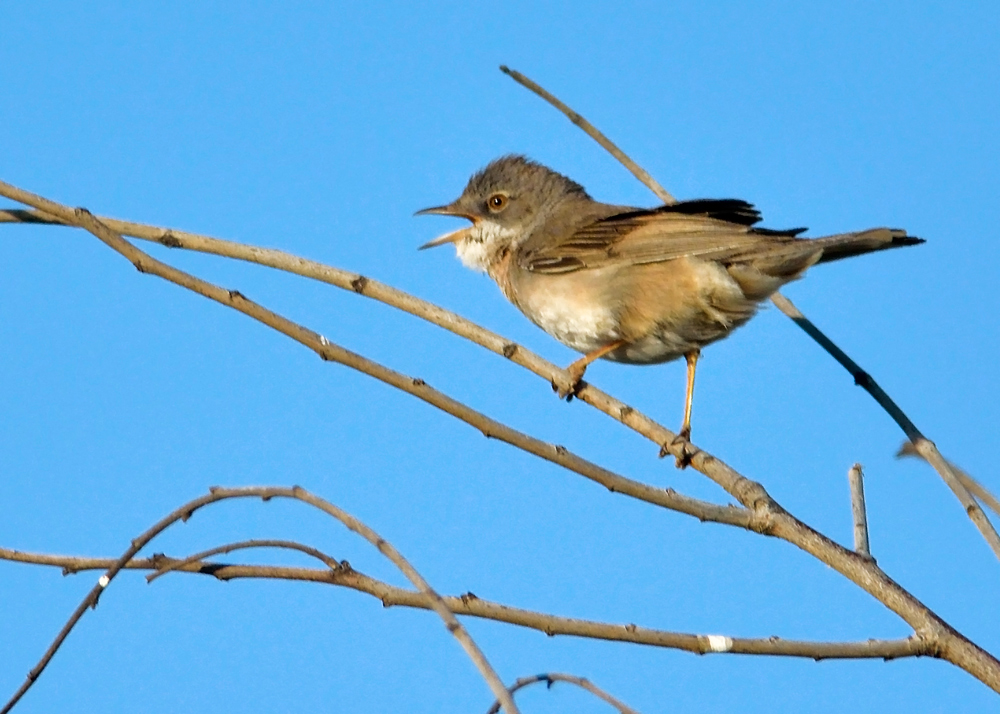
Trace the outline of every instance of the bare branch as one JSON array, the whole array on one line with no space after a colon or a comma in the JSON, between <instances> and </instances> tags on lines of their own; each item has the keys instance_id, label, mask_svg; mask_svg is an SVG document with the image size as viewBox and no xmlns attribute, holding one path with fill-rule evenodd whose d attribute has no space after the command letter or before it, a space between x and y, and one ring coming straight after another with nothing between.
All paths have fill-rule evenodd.
<instances>
[{"instance_id":1,"label":"bare branch","mask_svg":"<svg viewBox=\"0 0 1000 714\"><path fill-rule=\"evenodd\" d=\"M586 384L577 396L624 423L677 456L689 457L691 465L721 486L749 510L749 527L758 532L787 540L849 578L911 625L919 638L927 640L931 653L963 668L996 691L1000 691L1000 662L952 628L922 603L897 584L872 562L844 548L787 513L758 482L749 480L719 460L689 444L672 445L674 434L652 420L593 387ZM152 259L110 231L82 209L76 211L0 182L0 194L29 205L68 223L85 225L124 253L140 270L152 272L245 313L308 346L322 356L363 371L467 420L477 413L427 387L419 380L411 380L331 343L316 333L305 329L249 301L237 292L223 290ZM564 463L551 455L561 447L544 446L537 454L556 463ZM549 371L552 381L568 381L566 372L554 368ZM502 353L510 357L521 350L518 346L507 343ZM363 293L367 280L359 276L357 290ZM674 496L673 492L658 492L665 496ZM483 430L491 437L499 434ZM534 365L541 368L543 360Z\"/></svg>"},{"instance_id":2,"label":"bare branch","mask_svg":"<svg viewBox=\"0 0 1000 714\"><path fill-rule=\"evenodd\" d=\"M228 553L238 550L254 548L277 548L295 550L311 556L321 561L333 570L339 569L342 565L333 558L312 547L294 541L280 540L268 540L254 539L227 544L196 553L181 560L163 560L162 567L146 577L147 583L151 583L162 576L214 555Z\"/></svg>"},{"instance_id":3,"label":"bare branch","mask_svg":"<svg viewBox=\"0 0 1000 714\"><path fill-rule=\"evenodd\" d=\"M597 142L621 163L642 183L646 186L661 200L666 204L673 204L678 201L648 173L630 158L601 132L588 121L539 85L519 72L502 65L499 69L504 73L548 102L566 116L569 120Z\"/></svg>"},{"instance_id":4,"label":"bare branch","mask_svg":"<svg viewBox=\"0 0 1000 714\"><path fill-rule=\"evenodd\" d=\"M554 683L559 681L573 684L587 691L606 702L623 714L640 714L636 711L584 678L560 673L546 673L520 678L507 690L512 694L525 687L538 682L545 682L549 689ZM495 701L486 714L497 714L501 704Z\"/></svg>"},{"instance_id":5,"label":"bare branch","mask_svg":"<svg viewBox=\"0 0 1000 714\"><path fill-rule=\"evenodd\" d=\"M366 539L402 572L427 600L429 609L434 610L445 623L447 628L460 643L509 714L516 714L517 710L512 698L482 653L442 599L413 567L391 544L362 522L345 511L299 487L274 487L212 488L208 494L184 504L132 541L128 550L112 564L70 618L39 662L30 672L27 679L0 712L6 714L34 683L88 607L96 607L100 594L112 580L139 551L161 532L178 521L186 521L198 510L207 505L228 499L256 497L266 501L275 498L288 498L304 502L334 517L350 530Z\"/></svg>"},{"instance_id":6,"label":"bare branch","mask_svg":"<svg viewBox=\"0 0 1000 714\"><path fill-rule=\"evenodd\" d=\"M936 445L925 437L906 415L875 381L872 377L855 362L796 308L794 304L779 292L770 298L775 305L813 339L852 375L855 384L865 389L899 426L913 445L915 451L935 469L955 495L998 559L1000 559L1000 537L962 480L938 451Z\"/></svg>"},{"instance_id":7,"label":"bare branch","mask_svg":"<svg viewBox=\"0 0 1000 714\"><path fill-rule=\"evenodd\" d=\"M853 523L854 545L855 552L865 557L871 558L863 481L863 470L861 464L855 463L849 471L848 475L851 499Z\"/></svg>"},{"instance_id":8,"label":"bare branch","mask_svg":"<svg viewBox=\"0 0 1000 714\"><path fill-rule=\"evenodd\" d=\"M967 489L995 513L1000 516L1000 501L982 484L968 473L949 460L948 465L956 476ZM897 457L915 456L922 458L912 442L904 442L897 453Z\"/></svg>"},{"instance_id":9,"label":"bare branch","mask_svg":"<svg viewBox=\"0 0 1000 714\"><path fill-rule=\"evenodd\" d=\"M856 642L827 642L786 639L774 636L766 638L748 638L676 632L643 627L630 623L620 624L565 617L508 606L467 593L460 596L443 596L448 607L454 614L480 618L536 630L550 636L560 635L637 644L685 651L697 654L742 654L806 658L818 661L826 659L891 659L930 655L932 651L929 641L916 636L893 640L870 639ZM396 606L429 610L431 602L422 593L390 585L342 564L339 569L216 563L175 559L163 555L147 559L135 559L126 564L125 569L158 570L169 564L175 572L206 575L225 581L239 579L277 579L328 584L347 588L376 597L387 607ZM62 568L64 573L76 573L84 570L107 569L115 560L28 553L0 548L0 559Z\"/></svg>"},{"instance_id":10,"label":"bare branch","mask_svg":"<svg viewBox=\"0 0 1000 714\"><path fill-rule=\"evenodd\" d=\"M254 303L236 291L228 291L165 265L133 247L143 257L141 270L155 274L237 310L294 339L324 358L357 370L411 394L478 429L489 438L495 438L579 474L615 492L704 520L751 529L750 516L744 509L718 505L685 496L671 489L656 488L621 476L573 454L565 447L549 444L504 425L430 387L421 379L403 375L332 343L324 337ZM99 217L100 222L133 237L263 264L361 293L434 323L508 358L552 382L569 388L572 380L565 371L516 344L450 312L371 279L275 250L263 249L201 235ZM73 210L0 182L0 195L34 205L18 196L45 203L51 210L38 206L39 212L0 211L0 223L5 217L75 226L68 217ZM623 422L657 424L636 410L612 399L604 410L614 409ZM587 386L577 394L585 402L603 393ZM674 434L660 426L660 443L673 442Z\"/></svg>"}]
</instances>

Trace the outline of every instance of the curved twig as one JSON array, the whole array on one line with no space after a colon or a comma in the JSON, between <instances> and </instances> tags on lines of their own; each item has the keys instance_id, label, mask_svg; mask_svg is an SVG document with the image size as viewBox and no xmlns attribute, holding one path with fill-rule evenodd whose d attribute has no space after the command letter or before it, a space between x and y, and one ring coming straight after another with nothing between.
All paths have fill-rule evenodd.
<instances>
[{"instance_id":1,"label":"curved twig","mask_svg":"<svg viewBox=\"0 0 1000 714\"><path fill-rule=\"evenodd\" d=\"M273 498L289 498L309 504L335 518L350 530L360 535L371 543L403 573L428 601L430 609L434 610L445 623L447 628L466 651L494 693L503 703L505 711L514 714L518 711L498 676L474 642L441 598L397 550L368 526L345 511L297 486L290 487L275 487L211 488L209 494L193 500L176 509L131 542L130 546L120 558L113 562L71 616L36 666L30 671L26 680L1 710L0 714L7 714L38 678L87 609L96 607L101 593L136 554L161 532L178 521L186 521L198 510L206 505L228 499L254 497L267 501Z\"/></svg>"},{"instance_id":2,"label":"curved twig","mask_svg":"<svg viewBox=\"0 0 1000 714\"><path fill-rule=\"evenodd\" d=\"M553 684L559 681L573 684L585 690L614 707L622 714L640 714L638 712L584 678L566 674L556 673L546 673L519 678L508 690L512 695L520 689L539 682L546 682L547 688L551 688ZM486 714L498 714L500 707L500 702L496 701L488 710Z\"/></svg>"},{"instance_id":3,"label":"curved twig","mask_svg":"<svg viewBox=\"0 0 1000 714\"><path fill-rule=\"evenodd\" d=\"M332 570L338 570L342 565L337 560L315 548L294 541L267 539L256 539L230 543L196 553L181 560L172 560L161 559L162 566L145 578L148 584L162 576L214 555L229 553L238 550L256 548L278 548L299 551L317 559L325 564Z\"/></svg>"}]
</instances>

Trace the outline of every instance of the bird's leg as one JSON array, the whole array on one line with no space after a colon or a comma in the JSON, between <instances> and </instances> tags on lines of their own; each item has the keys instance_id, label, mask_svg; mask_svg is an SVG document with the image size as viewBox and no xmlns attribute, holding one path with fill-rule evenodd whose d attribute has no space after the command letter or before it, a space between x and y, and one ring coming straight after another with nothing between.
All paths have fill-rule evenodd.
<instances>
[{"instance_id":1,"label":"bird's leg","mask_svg":"<svg viewBox=\"0 0 1000 714\"><path fill-rule=\"evenodd\" d=\"M672 445L680 444L682 452L676 459L676 466L682 469L689 465L691 456L688 452L687 446L690 442L691 428L691 416L696 367L701 351L696 349L685 354L687 366L687 372L686 395L683 422L678 434ZM660 455L666 455L662 451Z\"/></svg>"},{"instance_id":2,"label":"bird's leg","mask_svg":"<svg viewBox=\"0 0 1000 714\"><path fill-rule=\"evenodd\" d=\"M583 376L587 368L591 363L624 345L624 340L616 340L616 341L592 351L574 362L565 369L570 375L572 381L568 390L560 389L553 382L553 386L560 398L564 398L569 402L576 393Z\"/></svg>"},{"instance_id":3,"label":"bird's leg","mask_svg":"<svg viewBox=\"0 0 1000 714\"><path fill-rule=\"evenodd\" d=\"M691 427L691 417L695 379L696 366L700 355L700 350L695 350L685 355L687 367L686 395L683 422L679 432L679 436L686 441L690 441Z\"/></svg>"}]
</instances>

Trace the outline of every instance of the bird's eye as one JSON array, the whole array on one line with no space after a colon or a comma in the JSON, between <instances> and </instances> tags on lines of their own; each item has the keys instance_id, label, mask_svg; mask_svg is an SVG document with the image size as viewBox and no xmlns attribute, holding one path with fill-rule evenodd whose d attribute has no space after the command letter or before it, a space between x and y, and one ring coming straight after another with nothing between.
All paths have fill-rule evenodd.
<instances>
[{"instance_id":1,"label":"bird's eye","mask_svg":"<svg viewBox=\"0 0 1000 714\"><path fill-rule=\"evenodd\" d=\"M487 201L487 205L490 211L494 212L498 212L502 210L506 207L508 200L506 195L497 193L499 194L491 195Z\"/></svg>"}]
</instances>

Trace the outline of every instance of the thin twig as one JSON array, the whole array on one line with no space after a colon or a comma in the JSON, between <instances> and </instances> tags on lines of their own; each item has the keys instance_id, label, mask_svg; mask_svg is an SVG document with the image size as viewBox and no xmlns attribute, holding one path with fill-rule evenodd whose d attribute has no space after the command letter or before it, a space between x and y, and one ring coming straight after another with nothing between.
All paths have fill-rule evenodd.
<instances>
[{"instance_id":1,"label":"thin twig","mask_svg":"<svg viewBox=\"0 0 1000 714\"><path fill-rule=\"evenodd\" d=\"M208 494L184 504L132 541L130 547L106 572L70 618L36 667L31 670L27 680L0 712L6 714L34 683L88 607L96 607L99 595L131 558L161 532L178 521L186 521L199 509L209 504L229 499L255 497L268 501L274 498L289 498L309 504L335 518L350 530L366 539L401 571L428 601L429 609L434 610L466 651L496 696L500 698L507 714L516 714L518 710L503 684L478 647L442 599L407 560L388 542L365 524L337 506L297 486L290 487L274 487L212 488Z\"/></svg>"},{"instance_id":2,"label":"thin twig","mask_svg":"<svg viewBox=\"0 0 1000 714\"><path fill-rule=\"evenodd\" d=\"M787 639L779 637L750 638L677 632L644 627L633 624L610 623L560 616L508 606L467 593L460 596L443 596L448 607L454 614L480 618L535 630L550 636L559 635L628 643L679 650L696 654L733 654L805 658L817 661L828 659L891 659L931 655L932 647L928 640L915 636L893 640L870 639L862 641L831 642ZM277 579L325 584L348 588L378 598L384 606L430 609L430 601L420 593L391 585L342 564L339 569L257 565L183 560L158 555L147 559L133 559L126 564L125 569L156 570L172 565L175 572L206 575L225 581L240 579ZM30 553L0 548L0 559L62 568L64 573L75 573L87 570L104 570L114 563L114 559L91 558Z\"/></svg>"},{"instance_id":3,"label":"thin twig","mask_svg":"<svg viewBox=\"0 0 1000 714\"><path fill-rule=\"evenodd\" d=\"M982 484L968 473L949 460L948 465L956 476L966 488L996 514L1000 516L1000 500L994 495ZM897 457L913 456L922 458L912 442L907 441L903 443L897 453Z\"/></svg>"},{"instance_id":4,"label":"thin twig","mask_svg":"<svg viewBox=\"0 0 1000 714\"><path fill-rule=\"evenodd\" d=\"M855 463L849 470L848 477L851 496L854 542L855 552L864 557L871 558L863 480L863 470L860 463Z\"/></svg>"},{"instance_id":5,"label":"thin twig","mask_svg":"<svg viewBox=\"0 0 1000 714\"><path fill-rule=\"evenodd\" d=\"M519 690L534 683L545 682L549 689L554 683L559 681L573 684L589 692L614 707L622 714L640 714L637 710L633 709L586 679L572 675L557 673L547 673L519 678L508 690L512 695ZM500 702L496 701L488 710L486 714L497 714L500 708Z\"/></svg>"},{"instance_id":6,"label":"thin twig","mask_svg":"<svg viewBox=\"0 0 1000 714\"><path fill-rule=\"evenodd\" d=\"M854 379L855 384L865 389L899 426L913 445L914 450L936 470L957 498L998 559L1000 559L1000 537L984 512L961 479L938 451L936 445L925 437L909 418L867 372L854 361L797 309L795 305L780 293L775 293L771 299L774 304L845 368Z\"/></svg>"},{"instance_id":7,"label":"thin twig","mask_svg":"<svg viewBox=\"0 0 1000 714\"><path fill-rule=\"evenodd\" d=\"M294 550L307 554L321 561L333 570L339 569L342 565L333 558L315 548L294 541L282 540L271 540L255 539L226 544L196 553L181 560L169 560L161 559L162 567L146 577L147 583L151 583L155 580L164 575L215 555L229 553L238 550L256 548L276 548Z\"/></svg>"},{"instance_id":8,"label":"thin twig","mask_svg":"<svg viewBox=\"0 0 1000 714\"><path fill-rule=\"evenodd\" d=\"M636 163L587 120L539 85L521 73L502 65L499 69L520 84L544 99L564 114L569 120L597 142L621 163L641 182L649 188L666 204L673 204L678 201L647 172Z\"/></svg>"}]
</instances>

